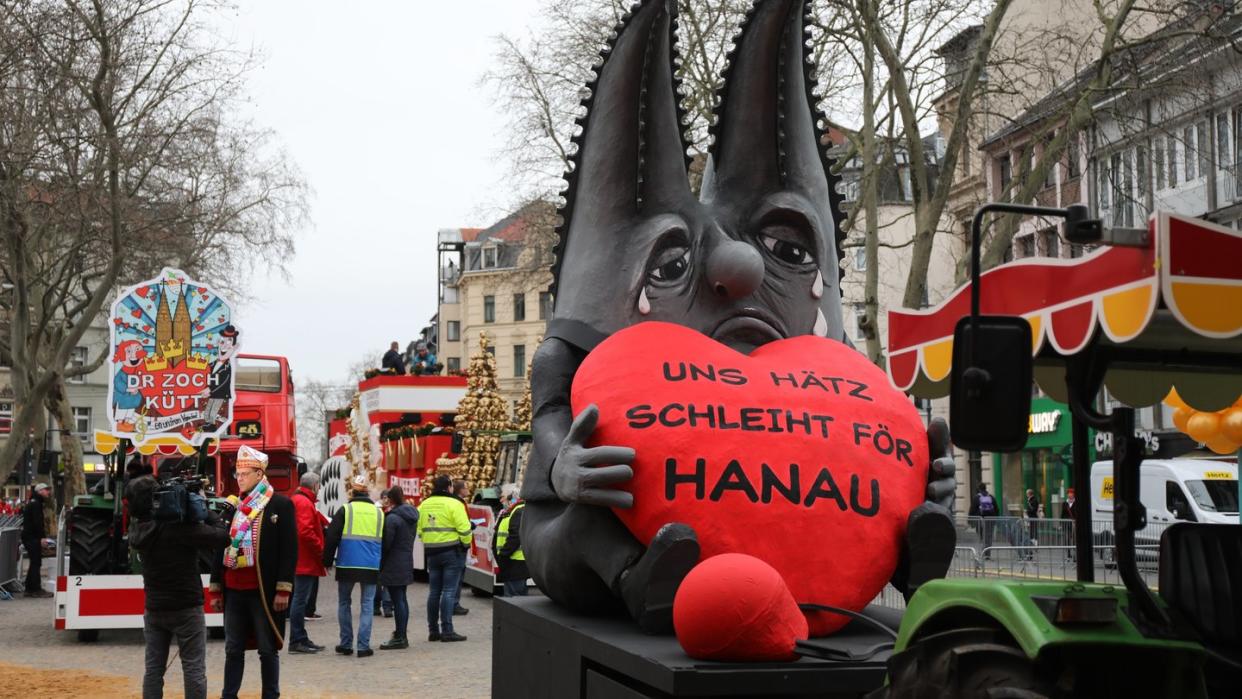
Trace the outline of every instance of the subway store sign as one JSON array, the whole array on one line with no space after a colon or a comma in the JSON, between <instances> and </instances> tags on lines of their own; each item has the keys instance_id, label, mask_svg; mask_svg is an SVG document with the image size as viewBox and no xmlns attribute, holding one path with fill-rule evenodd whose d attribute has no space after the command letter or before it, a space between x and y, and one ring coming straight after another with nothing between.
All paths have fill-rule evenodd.
<instances>
[{"instance_id":1,"label":"subway store sign","mask_svg":"<svg viewBox=\"0 0 1242 699\"><path fill-rule=\"evenodd\" d=\"M1061 447L1072 442L1072 419L1069 413L1068 406L1046 397L1032 399L1028 422L1028 436L1026 448L1044 448Z\"/></svg>"}]
</instances>

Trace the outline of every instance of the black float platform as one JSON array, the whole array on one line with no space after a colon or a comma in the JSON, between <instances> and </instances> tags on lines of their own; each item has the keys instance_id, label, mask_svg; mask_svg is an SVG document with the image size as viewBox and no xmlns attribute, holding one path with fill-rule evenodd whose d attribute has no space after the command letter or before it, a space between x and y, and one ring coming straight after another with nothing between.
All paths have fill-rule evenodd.
<instances>
[{"instance_id":1,"label":"black float platform","mask_svg":"<svg viewBox=\"0 0 1242 699\"><path fill-rule=\"evenodd\" d=\"M718 663L693 660L683 652L674 637L645 636L629 619L584 617L567 612L543 596L495 599L493 614L492 696L499 699L550 698L628 699L680 697L858 697L882 685L889 651L882 651L866 661L830 660L807 657L788 663ZM820 646L858 655L891 638L855 622L834 636L815 642ZM867 609L867 613L877 617L890 610Z\"/></svg>"}]
</instances>

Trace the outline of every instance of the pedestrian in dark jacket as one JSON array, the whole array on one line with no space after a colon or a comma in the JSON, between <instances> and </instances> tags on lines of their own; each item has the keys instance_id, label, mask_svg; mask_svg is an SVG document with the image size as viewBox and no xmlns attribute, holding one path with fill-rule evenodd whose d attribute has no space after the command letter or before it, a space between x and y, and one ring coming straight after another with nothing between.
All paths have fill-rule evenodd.
<instances>
[{"instance_id":1,"label":"pedestrian in dark jacket","mask_svg":"<svg viewBox=\"0 0 1242 699\"><path fill-rule=\"evenodd\" d=\"M225 642L225 660L222 699L236 699L243 678L246 649L258 647L260 661L263 699L279 698L279 650L284 647L285 624L292 593L298 554L297 527L294 507L289 498L276 492L266 477L267 455L242 445L235 463L235 475L241 496L229 527L229 542L212 575L212 610L224 612Z\"/></svg>"},{"instance_id":2,"label":"pedestrian in dark jacket","mask_svg":"<svg viewBox=\"0 0 1242 699\"><path fill-rule=\"evenodd\" d=\"M39 483L34 486L31 498L23 509L21 541L26 550L29 566L25 582L25 596L33 598L53 598L53 593L42 589L41 569L42 563L42 543L46 535L44 515L45 503L50 494L50 487L45 483Z\"/></svg>"},{"instance_id":3,"label":"pedestrian in dark jacket","mask_svg":"<svg viewBox=\"0 0 1242 699\"><path fill-rule=\"evenodd\" d=\"M360 613L357 638L357 654L359 658L372 656L374 652L369 644L381 561L384 513L370 498L368 481L365 475L360 474L351 479L352 499L335 513L326 533L323 560L325 567L337 566L335 576L338 587L338 618L340 643L335 648L336 654L349 655L354 652L355 639L353 634L351 600L354 584L360 587Z\"/></svg>"},{"instance_id":4,"label":"pedestrian in dark jacket","mask_svg":"<svg viewBox=\"0 0 1242 699\"><path fill-rule=\"evenodd\" d=\"M392 507L385 517L382 547L382 560L378 583L387 589L392 603L395 620L395 629L391 639L381 644L381 649L401 649L408 648L407 630L409 617L407 586L413 583L413 549L419 516L417 509L405 501L401 486L394 486L386 493Z\"/></svg>"},{"instance_id":5,"label":"pedestrian in dark jacket","mask_svg":"<svg viewBox=\"0 0 1242 699\"><path fill-rule=\"evenodd\" d=\"M398 349L399 345L396 341L391 343L390 348L382 357L381 368L385 371L394 374L401 375L405 375L405 363Z\"/></svg>"},{"instance_id":6,"label":"pedestrian in dark jacket","mask_svg":"<svg viewBox=\"0 0 1242 699\"><path fill-rule=\"evenodd\" d=\"M221 556L228 539L227 530L215 514L209 511L206 521L201 523L159 522L152 519L152 496L158 485L154 478L145 475L129 483L126 494L131 520L129 526L129 545L140 554L145 602L144 627L145 651L145 669L143 681L143 699L162 698L170 643L176 639L181 662L186 699L205 699L207 692L203 570L199 569L202 552L214 557Z\"/></svg>"},{"instance_id":7,"label":"pedestrian in dark jacket","mask_svg":"<svg viewBox=\"0 0 1242 699\"><path fill-rule=\"evenodd\" d=\"M502 490L502 504L505 508L497 521L496 534L493 538L493 548L497 567L496 580L502 583L505 596L525 596L527 592L527 582L529 572L521 545L521 521L525 503L518 497L518 486L514 484L506 484Z\"/></svg>"}]
</instances>

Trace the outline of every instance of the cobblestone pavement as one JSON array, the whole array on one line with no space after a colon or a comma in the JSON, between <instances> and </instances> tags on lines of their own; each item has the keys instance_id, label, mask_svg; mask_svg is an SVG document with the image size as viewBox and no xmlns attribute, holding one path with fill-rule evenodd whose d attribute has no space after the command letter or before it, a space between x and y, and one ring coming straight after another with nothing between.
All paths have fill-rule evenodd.
<instances>
[{"instance_id":1,"label":"cobblestone pavement","mask_svg":"<svg viewBox=\"0 0 1242 699\"><path fill-rule=\"evenodd\" d=\"M468 615L455 617L455 629L469 638L465 643L427 643L425 616L427 584L415 583L407 591L411 609L409 650L383 651L377 647L393 633L392 618L375 617L371 643L377 654L369 658L334 655L332 648L338 641L336 586L331 576L321 580L317 610L325 618L307 623L310 639L328 648L316 655L281 655L281 688L283 697L389 697L434 696L445 698L490 696L492 604L490 598L472 596L469 587L463 591L462 604L471 610ZM75 696L107 697L98 686L125 686L121 683L105 684L111 675L127 677L133 693L127 696L140 696L144 647L142 630L103 631L97 643L79 643L73 631L54 631L52 599L26 599L19 596L10 601L0 601L0 679L0 697ZM26 680L56 684L15 695L3 691L15 689L8 679L17 672L4 665L55 670L89 670L79 683L71 673L30 673ZM207 662L210 696L219 696L224 661L223 640L208 640ZM242 696L258 697L260 688L258 658L252 650L248 655ZM182 682L179 660L173 660L165 678L167 697L180 697ZM45 568L45 589L52 589L50 562ZM359 611L355 591L354 615Z\"/></svg>"}]
</instances>

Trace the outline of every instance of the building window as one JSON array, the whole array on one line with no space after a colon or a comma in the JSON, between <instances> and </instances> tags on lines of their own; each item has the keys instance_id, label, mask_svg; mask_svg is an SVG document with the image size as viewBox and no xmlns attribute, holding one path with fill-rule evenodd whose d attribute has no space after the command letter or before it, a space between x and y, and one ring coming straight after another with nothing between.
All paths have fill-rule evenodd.
<instances>
[{"instance_id":1,"label":"building window","mask_svg":"<svg viewBox=\"0 0 1242 699\"><path fill-rule=\"evenodd\" d=\"M1048 164L1048 168L1044 178L1043 186L1046 188L1055 186L1056 182L1056 167L1055 162ZM1047 153L1056 134L1051 131L1046 137L1044 141L1041 159L1047 161Z\"/></svg>"},{"instance_id":2,"label":"building window","mask_svg":"<svg viewBox=\"0 0 1242 699\"><path fill-rule=\"evenodd\" d=\"M486 349L486 351L493 355L494 358L496 353L496 349L495 345L489 345Z\"/></svg>"},{"instance_id":3,"label":"building window","mask_svg":"<svg viewBox=\"0 0 1242 699\"><path fill-rule=\"evenodd\" d=\"M1068 177L1071 179L1079 177L1081 174L1080 154L1078 136L1076 134L1070 136L1067 142L1067 165Z\"/></svg>"},{"instance_id":4,"label":"building window","mask_svg":"<svg viewBox=\"0 0 1242 699\"><path fill-rule=\"evenodd\" d=\"M449 372L456 372L460 371L461 365L461 361L459 357L449 357L446 361L446 367Z\"/></svg>"},{"instance_id":5,"label":"building window","mask_svg":"<svg viewBox=\"0 0 1242 699\"><path fill-rule=\"evenodd\" d=\"M498 258L498 248L495 246L484 247L482 254L482 268L485 269L494 268L498 266L497 262Z\"/></svg>"},{"instance_id":6,"label":"building window","mask_svg":"<svg viewBox=\"0 0 1242 699\"><path fill-rule=\"evenodd\" d=\"M77 370L86 366L88 359L88 350L86 347L76 346L72 352L68 369L71 370ZM86 374L81 374L74 376L67 377L67 381L71 383L85 383L87 379Z\"/></svg>"},{"instance_id":7,"label":"building window","mask_svg":"<svg viewBox=\"0 0 1242 699\"><path fill-rule=\"evenodd\" d=\"M552 294L549 292L540 292L539 297L539 320L546 320L552 318Z\"/></svg>"},{"instance_id":8,"label":"building window","mask_svg":"<svg viewBox=\"0 0 1242 699\"><path fill-rule=\"evenodd\" d=\"M71 407L74 422L73 429L73 433L77 436L84 438L91 434L91 407Z\"/></svg>"},{"instance_id":9,"label":"building window","mask_svg":"<svg viewBox=\"0 0 1242 699\"><path fill-rule=\"evenodd\" d=\"M1121 157L1121 168L1122 176L1119 183L1120 190L1116 198L1118 202L1118 212L1120 216L1120 225L1127 226L1133 226L1134 204L1134 164L1128 150L1116 157Z\"/></svg>"},{"instance_id":10,"label":"building window","mask_svg":"<svg viewBox=\"0 0 1242 699\"><path fill-rule=\"evenodd\" d=\"M526 320L526 309L524 293L517 293L513 295L513 314L514 322L521 322Z\"/></svg>"},{"instance_id":11,"label":"building window","mask_svg":"<svg viewBox=\"0 0 1242 699\"><path fill-rule=\"evenodd\" d=\"M859 247L855 249L853 266L856 271L866 271L866 251L864 247Z\"/></svg>"},{"instance_id":12,"label":"building window","mask_svg":"<svg viewBox=\"0 0 1242 699\"><path fill-rule=\"evenodd\" d=\"M1048 257L1060 258L1060 240L1057 232L1055 228L1049 228L1042 231L1040 234L1043 247L1043 254Z\"/></svg>"},{"instance_id":13,"label":"building window","mask_svg":"<svg viewBox=\"0 0 1242 699\"><path fill-rule=\"evenodd\" d=\"M450 342L455 342L460 340L460 321L454 321L446 321L446 339Z\"/></svg>"},{"instance_id":14,"label":"building window","mask_svg":"<svg viewBox=\"0 0 1242 699\"><path fill-rule=\"evenodd\" d=\"M491 323L495 322L495 300L493 295L485 295L483 302L484 323Z\"/></svg>"},{"instance_id":15,"label":"building window","mask_svg":"<svg viewBox=\"0 0 1242 699\"><path fill-rule=\"evenodd\" d=\"M513 357L514 361L513 378L524 378L526 375L526 368L525 345L515 345L513 348Z\"/></svg>"},{"instance_id":16,"label":"building window","mask_svg":"<svg viewBox=\"0 0 1242 699\"><path fill-rule=\"evenodd\" d=\"M1010 156L1007 154L998 159L998 172L1000 188L995 197L1000 200L1006 200L1012 177L1012 166Z\"/></svg>"},{"instance_id":17,"label":"building window","mask_svg":"<svg viewBox=\"0 0 1242 699\"><path fill-rule=\"evenodd\" d=\"M1217 137L1216 151L1217 155L1217 168L1222 169L1226 169L1230 163L1230 138L1229 115L1225 113L1216 115Z\"/></svg>"},{"instance_id":18,"label":"building window","mask_svg":"<svg viewBox=\"0 0 1242 699\"><path fill-rule=\"evenodd\" d=\"M0 402L0 434L8 434L11 432L13 413L13 402Z\"/></svg>"},{"instance_id":19,"label":"building window","mask_svg":"<svg viewBox=\"0 0 1242 699\"><path fill-rule=\"evenodd\" d=\"M454 286L445 286L443 293L443 302L446 304L454 304L459 303L459 295L458 288Z\"/></svg>"},{"instance_id":20,"label":"building window","mask_svg":"<svg viewBox=\"0 0 1242 699\"><path fill-rule=\"evenodd\" d=\"M1178 182L1177 159L1177 150L1176 139L1173 135L1169 135L1165 140L1166 144L1166 159L1168 179L1168 186L1171 188L1176 187Z\"/></svg>"},{"instance_id":21,"label":"building window","mask_svg":"<svg viewBox=\"0 0 1242 699\"><path fill-rule=\"evenodd\" d=\"M1200 177L1206 176L1207 172L1210 167L1211 150L1207 141L1209 132L1209 122L1205 120L1196 124L1196 138L1198 161L1198 173Z\"/></svg>"},{"instance_id":22,"label":"building window","mask_svg":"<svg viewBox=\"0 0 1242 699\"><path fill-rule=\"evenodd\" d=\"M1020 259L1034 257L1036 253L1035 244L1035 240L1033 235L1028 235L1017 238L1018 258Z\"/></svg>"},{"instance_id":23,"label":"building window","mask_svg":"<svg viewBox=\"0 0 1242 699\"><path fill-rule=\"evenodd\" d=\"M867 339L865 330L866 320L866 311L865 304L861 303L853 303L853 309L855 320L855 339L859 341L864 341Z\"/></svg>"},{"instance_id":24,"label":"building window","mask_svg":"<svg viewBox=\"0 0 1242 699\"><path fill-rule=\"evenodd\" d=\"M1097 207L1099 214L1103 217L1110 209L1111 178L1109 168L1109 161L1105 158L1097 159L1097 177L1098 181L1096 189Z\"/></svg>"},{"instance_id":25,"label":"building window","mask_svg":"<svg viewBox=\"0 0 1242 699\"><path fill-rule=\"evenodd\" d=\"M1149 186L1148 167L1147 148L1141 145L1137 147L1135 152L1136 156L1135 168L1137 180L1137 205L1145 211L1146 205L1146 198Z\"/></svg>"},{"instance_id":26,"label":"building window","mask_svg":"<svg viewBox=\"0 0 1242 699\"><path fill-rule=\"evenodd\" d=\"M1196 168L1198 160L1195 144L1195 127L1192 125L1183 128L1183 143L1184 161L1185 181L1189 182L1197 179L1197 172Z\"/></svg>"},{"instance_id":27,"label":"building window","mask_svg":"<svg viewBox=\"0 0 1242 699\"><path fill-rule=\"evenodd\" d=\"M1160 191L1164 189L1166 176L1165 165L1165 148L1163 136L1154 140L1152 146L1152 170L1155 177L1155 191Z\"/></svg>"}]
</instances>

